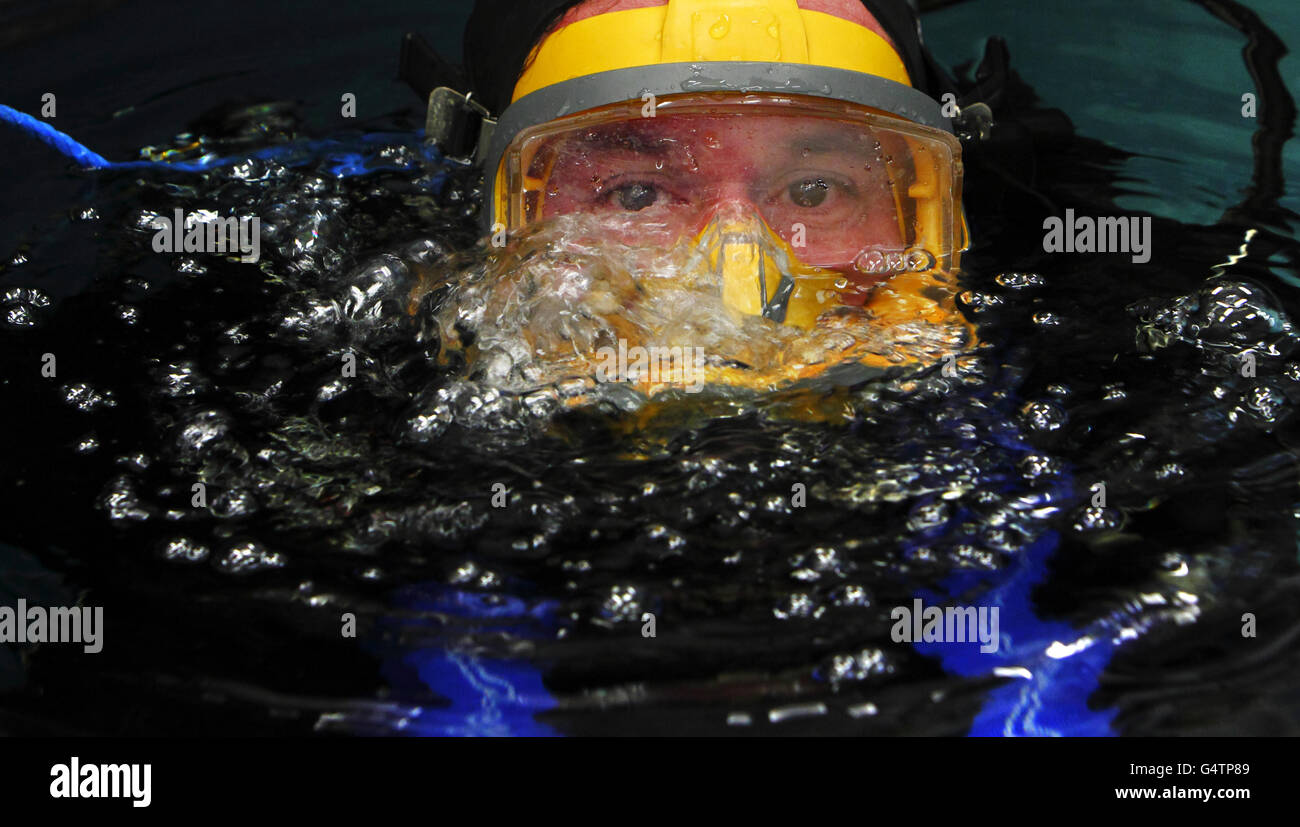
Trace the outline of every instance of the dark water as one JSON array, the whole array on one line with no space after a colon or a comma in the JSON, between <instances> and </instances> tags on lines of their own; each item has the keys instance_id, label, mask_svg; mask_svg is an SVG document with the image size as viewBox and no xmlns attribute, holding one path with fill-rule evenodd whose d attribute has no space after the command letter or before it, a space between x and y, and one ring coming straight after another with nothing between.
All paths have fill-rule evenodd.
<instances>
[{"instance_id":1,"label":"dark water","mask_svg":"<svg viewBox=\"0 0 1300 827\"><path fill-rule=\"evenodd\" d=\"M416 110L376 68L373 99L393 106L345 131L326 107L346 84L321 73L282 93L239 82L249 101L213 91L175 94L198 111L164 110L115 131L103 103L58 125L115 159L145 146L245 160L200 174L167 169L72 172L52 153L4 136L15 175L2 232L4 438L0 594L105 607L105 651L93 656L63 645L0 652L1 728L10 733L964 733L1020 685L1027 687L1006 727L1015 732L1296 733L1299 721L1296 406L1300 401L1293 219L1261 176L1242 208L1207 226L1157 218L1150 264L1119 256L1042 254L1042 217L1072 207L1084 215L1122 215L1124 152L1073 133L1042 139L1032 154L972 156L966 203L977 245L965 261L961 301L984 345L959 359L957 378L930 368L798 395L723 392L647 407L618 395L569 409L552 399L502 394L453 359L442 365L432 298L406 313L414 279L473 246L475 181L420 148ZM891 641L891 609L921 596L1006 606L1002 630L1017 646L983 661ZM177 208L262 217L262 261L247 265L214 255L154 254L149 220ZM308 21L284 52L312 54L336 27ZM1087 641L1080 655L1044 658L1041 643ZM273 160L246 159L258 149L297 142L302 151ZM792 421L789 411L811 407L834 415L824 422ZM190 60L175 85L215 76ZM343 50L379 49L380 25ZM1242 614L1256 615L1258 637L1242 638ZM40 375L45 353L57 356L57 377ZM357 638L341 635L344 613L356 616ZM194 483L205 484L207 507L192 506ZM356 355L356 377L340 376L345 355ZM655 614L656 637L643 637L643 614ZM43 86L25 74L22 94Z\"/></svg>"}]
</instances>

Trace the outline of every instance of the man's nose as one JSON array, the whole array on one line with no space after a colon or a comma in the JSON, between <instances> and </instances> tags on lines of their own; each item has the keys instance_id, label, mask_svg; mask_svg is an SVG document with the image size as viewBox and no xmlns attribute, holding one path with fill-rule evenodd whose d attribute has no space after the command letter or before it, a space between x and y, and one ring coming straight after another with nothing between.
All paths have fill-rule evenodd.
<instances>
[{"instance_id":1,"label":"man's nose","mask_svg":"<svg viewBox=\"0 0 1300 827\"><path fill-rule=\"evenodd\" d=\"M775 256L778 250L772 233L749 198L734 196L719 199L712 205L698 241L704 248L721 285L724 305L740 314L761 316L783 323L793 282L789 275L784 274Z\"/></svg>"}]
</instances>

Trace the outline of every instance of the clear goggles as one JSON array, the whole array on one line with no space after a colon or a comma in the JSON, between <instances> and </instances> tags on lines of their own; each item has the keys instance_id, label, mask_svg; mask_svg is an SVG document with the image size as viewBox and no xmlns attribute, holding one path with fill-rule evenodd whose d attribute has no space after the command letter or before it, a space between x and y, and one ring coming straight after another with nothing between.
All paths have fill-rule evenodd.
<instances>
[{"instance_id":1,"label":"clear goggles","mask_svg":"<svg viewBox=\"0 0 1300 827\"><path fill-rule=\"evenodd\" d=\"M496 182L496 219L512 231L558 216L584 212L607 220L613 238L631 245L668 245L697 237L722 206L739 204L757 213L806 265L849 273L878 274L955 270L968 239L960 206L962 175L959 141L951 134L854 104L818 97L767 94L707 93L614 104L522 130L506 150Z\"/></svg>"}]
</instances>

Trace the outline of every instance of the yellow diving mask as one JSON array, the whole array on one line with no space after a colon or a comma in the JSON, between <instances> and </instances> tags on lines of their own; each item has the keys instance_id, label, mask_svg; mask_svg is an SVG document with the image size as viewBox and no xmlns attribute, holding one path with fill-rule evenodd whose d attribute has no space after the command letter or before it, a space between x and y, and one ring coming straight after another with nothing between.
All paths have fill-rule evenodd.
<instances>
[{"instance_id":1,"label":"yellow diving mask","mask_svg":"<svg viewBox=\"0 0 1300 827\"><path fill-rule=\"evenodd\" d=\"M739 311L806 328L813 326L820 311L838 304L861 305L877 284L901 273L953 272L967 241L959 206L961 181L960 146L954 135L841 101L789 95L708 93L608 106L523 130L505 151L498 183L499 216L506 231L517 231L549 218L577 213L599 217L619 243L663 248L722 234L718 253L727 303ZM756 234L727 229L727 222L746 212L757 213L786 260L782 269L771 254L737 242Z\"/></svg>"}]
</instances>

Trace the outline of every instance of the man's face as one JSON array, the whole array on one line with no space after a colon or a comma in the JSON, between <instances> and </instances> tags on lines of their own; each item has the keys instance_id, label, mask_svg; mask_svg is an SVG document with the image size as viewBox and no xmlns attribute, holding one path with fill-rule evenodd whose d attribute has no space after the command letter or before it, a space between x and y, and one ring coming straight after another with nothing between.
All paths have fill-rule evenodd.
<instances>
[{"instance_id":1,"label":"man's face","mask_svg":"<svg viewBox=\"0 0 1300 827\"><path fill-rule=\"evenodd\" d=\"M897 137L879 137L863 124L747 112L732 114L661 114L592 128L556 138L534 158L534 175L542 164L550 164L541 218L584 212L610 219L611 232L628 244L663 245L694 237L722 205L739 204L757 211L772 230L793 246L804 264L848 271L857 255L867 249L899 250L903 248L892 178L901 178L906 151Z\"/></svg>"}]
</instances>

